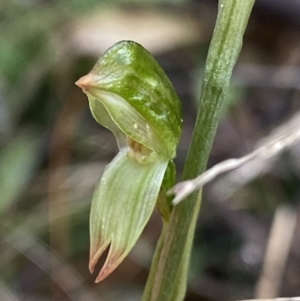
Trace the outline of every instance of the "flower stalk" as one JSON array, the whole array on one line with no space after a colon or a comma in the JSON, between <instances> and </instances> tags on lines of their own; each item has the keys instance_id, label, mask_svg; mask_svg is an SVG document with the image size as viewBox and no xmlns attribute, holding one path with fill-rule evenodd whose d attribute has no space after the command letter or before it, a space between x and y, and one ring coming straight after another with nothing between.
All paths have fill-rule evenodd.
<instances>
[{"instance_id":1,"label":"flower stalk","mask_svg":"<svg viewBox=\"0 0 300 301\"><path fill-rule=\"evenodd\" d=\"M242 44L243 37L251 10L255 0L220 0L219 4L217 21L209 50L201 87L200 103L192 140L183 173L183 181L194 178L205 170L217 127L225 101L233 68L238 57ZM201 193L194 193L173 209L168 224L164 226L155 254L149 277L142 301L182 301L185 294L189 261L197 218L200 210Z\"/></svg>"}]
</instances>

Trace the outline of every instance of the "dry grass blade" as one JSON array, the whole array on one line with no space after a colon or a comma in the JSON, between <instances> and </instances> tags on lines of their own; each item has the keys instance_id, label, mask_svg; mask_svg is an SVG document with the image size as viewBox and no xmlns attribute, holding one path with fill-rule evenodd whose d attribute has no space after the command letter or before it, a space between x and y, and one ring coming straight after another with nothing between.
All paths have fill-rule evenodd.
<instances>
[{"instance_id":1,"label":"dry grass blade","mask_svg":"<svg viewBox=\"0 0 300 301\"><path fill-rule=\"evenodd\" d=\"M267 245L266 253L260 277L256 289L256 297L260 298L269 297L274 297L278 296L281 285L286 264L296 226L297 212L286 206L280 206L276 210L272 226ZM283 241L283 236L284 238L284 244Z\"/></svg>"},{"instance_id":2,"label":"dry grass blade","mask_svg":"<svg viewBox=\"0 0 300 301\"><path fill-rule=\"evenodd\" d=\"M55 253L50 251L29 232L19 228L5 238L5 242L11 245L30 260L36 264L42 270L48 274L61 288L68 296L70 300L75 300L94 301L98 299L84 284L84 282L74 269L72 268L62 259ZM52 258L52 264L55 264L56 273L53 276L50 269L54 266L51 266L50 258Z\"/></svg>"},{"instance_id":3,"label":"dry grass blade","mask_svg":"<svg viewBox=\"0 0 300 301\"><path fill-rule=\"evenodd\" d=\"M202 188L206 184L222 174L229 171L243 167L247 167L245 171L243 168L241 179L243 179L243 183L246 183L262 172L266 165L284 150L290 147L300 140L300 113L297 113L287 122L279 127L267 137L260 141L259 146L257 149L243 157L235 159L226 160L216 165L202 174L198 177L194 179L181 182L177 184L167 192L168 195L175 194L173 202L174 206L180 202L193 192Z\"/></svg>"}]
</instances>

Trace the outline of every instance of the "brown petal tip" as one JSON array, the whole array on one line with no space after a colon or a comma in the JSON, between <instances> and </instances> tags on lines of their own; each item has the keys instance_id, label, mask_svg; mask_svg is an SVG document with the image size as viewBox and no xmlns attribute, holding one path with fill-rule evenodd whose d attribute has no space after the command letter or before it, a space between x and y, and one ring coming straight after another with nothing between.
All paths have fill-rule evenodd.
<instances>
[{"instance_id":1,"label":"brown petal tip","mask_svg":"<svg viewBox=\"0 0 300 301\"><path fill-rule=\"evenodd\" d=\"M115 252L111 245L110 249L105 262L97 277L95 281L95 283L99 283L100 282L109 276L120 264L124 259L125 258L127 253L121 252ZM96 255L90 262L90 270L94 271L95 264L96 264L99 258L98 253L99 255L98 251ZM104 250L100 250L101 254Z\"/></svg>"},{"instance_id":2,"label":"brown petal tip","mask_svg":"<svg viewBox=\"0 0 300 301\"><path fill-rule=\"evenodd\" d=\"M89 269L90 273L93 273L96 265L100 257L105 250L108 246L110 242L109 240L105 242L101 245L101 247L96 251L95 252L95 247L91 247L90 257L89 264Z\"/></svg>"},{"instance_id":3,"label":"brown petal tip","mask_svg":"<svg viewBox=\"0 0 300 301\"><path fill-rule=\"evenodd\" d=\"M74 83L77 85L77 86L85 90L86 90L94 85L95 85L95 75L90 73L88 73L88 74L82 77Z\"/></svg>"},{"instance_id":4,"label":"brown petal tip","mask_svg":"<svg viewBox=\"0 0 300 301\"><path fill-rule=\"evenodd\" d=\"M106 278L118 267L119 263L119 262L115 263L111 263L105 264L99 273L95 281L95 283L99 283L100 282Z\"/></svg>"}]
</instances>

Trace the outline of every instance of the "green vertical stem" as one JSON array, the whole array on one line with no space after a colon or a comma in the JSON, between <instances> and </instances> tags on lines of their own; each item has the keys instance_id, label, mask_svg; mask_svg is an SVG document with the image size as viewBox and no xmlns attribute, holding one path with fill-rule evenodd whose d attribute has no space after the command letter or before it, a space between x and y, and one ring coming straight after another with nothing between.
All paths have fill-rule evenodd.
<instances>
[{"instance_id":1,"label":"green vertical stem","mask_svg":"<svg viewBox=\"0 0 300 301\"><path fill-rule=\"evenodd\" d=\"M213 141L224 103L233 69L242 45L243 35L255 0L220 0L217 21L208 54L201 89L200 103L191 145L183 173L183 180L194 178L205 170ZM199 213L201 200L200 194L195 193L174 208L167 227L165 227L155 257L155 262L151 267L149 279L143 297L143 301L182 301L186 290L187 275L196 222Z\"/></svg>"}]
</instances>

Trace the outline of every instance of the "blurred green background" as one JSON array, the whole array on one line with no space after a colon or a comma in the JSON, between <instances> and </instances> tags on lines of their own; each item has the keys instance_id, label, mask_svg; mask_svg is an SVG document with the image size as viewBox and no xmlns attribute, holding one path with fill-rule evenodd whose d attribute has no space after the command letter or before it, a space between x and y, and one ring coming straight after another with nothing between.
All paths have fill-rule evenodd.
<instances>
[{"instance_id":1,"label":"blurred green background","mask_svg":"<svg viewBox=\"0 0 300 301\"><path fill-rule=\"evenodd\" d=\"M217 1L207 0L148 1L60 0L1 0L0 7L0 265L0 300L74 300L78 301L111 300L133 301L140 299L161 225L160 217L155 213L134 249L123 263L108 279L99 284L94 284L95 275L88 274L89 234L88 225L89 211L93 190L105 166L116 154L117 148L113 135L96 123L91 116L86 97L73 83L80 77L87 73L101 54L116 41L130 39L139 42L154 55L169 75L183 103L184 113L184 130L176 161L180 176L191 136L197 108L201 76L217 12ZM204 191L203 204L197 227L186 300L232 300L261 296L264 289L262 267L266 265L266 250L275 216L283 208L289 212L280 229L284 229L283 234L275 231L281 245L287 247L287 255L282 257L279 249L273 246L273 253L279 254L270 278L269 297L300 295L300 222L296 219L299 214L300 176L299 144L275 160L266 174L254 178L248 183L235 183L231 179L220 180L207 186ZM227 106L220 124L210 159L210 166L228 158L242 156L253 149L257 141L299 110L300 46L300 2L296 0L284 1L284 9L281 0L257 0L245 37L243 49L234 73ZM287 222L292 219L296 221L291 227Z\"/></svg>"}]
</instances>

